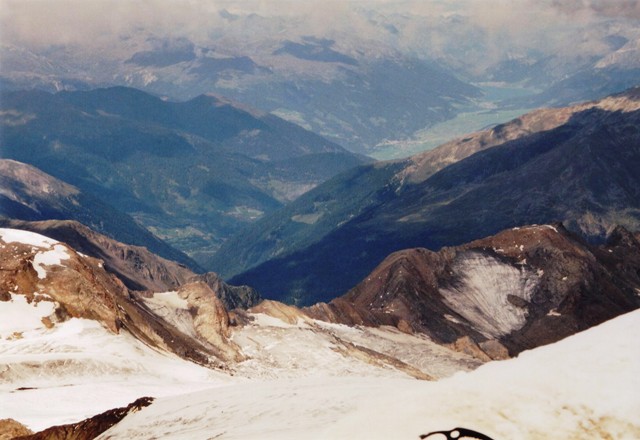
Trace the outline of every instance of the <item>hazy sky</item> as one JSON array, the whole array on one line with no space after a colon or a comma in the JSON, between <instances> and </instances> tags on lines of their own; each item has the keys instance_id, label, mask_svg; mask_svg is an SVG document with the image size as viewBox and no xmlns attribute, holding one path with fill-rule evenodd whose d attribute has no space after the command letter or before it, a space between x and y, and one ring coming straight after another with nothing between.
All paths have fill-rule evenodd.
<instances>
[{"instance_id":1,"label":"hazy sky","mask_svg":"<svg viewBox=\"0 0 640 440\"><path fill-rule=\"evenodd\" d=\"M324 0L136 0L0 0L0 37L3 42L39 46L74 44L78 43L89 46L112 44L118 38L141 28L163 35L188 37L196 42L207 40L211 29L224 25L218 11L224 8L233 13L256 13L263 16L304 16L304 26L316 33L324 28L351 28L363 33L372 32L371 28L360 24L361 16L354 15L354 9L363 8L375 10L382 15L408 13L432 17L441 17L456 13L462 14L490 35L495 34L496 43L507 37L514 43L530 44L538 39L541 47L550 43L543 38L548 29L558 30L564 27L588 27L590 23L610 17L640 19L640 0ZM409 28L403 30L406 44L410 44L414 36Z\"/></svg>"}]
</instances>

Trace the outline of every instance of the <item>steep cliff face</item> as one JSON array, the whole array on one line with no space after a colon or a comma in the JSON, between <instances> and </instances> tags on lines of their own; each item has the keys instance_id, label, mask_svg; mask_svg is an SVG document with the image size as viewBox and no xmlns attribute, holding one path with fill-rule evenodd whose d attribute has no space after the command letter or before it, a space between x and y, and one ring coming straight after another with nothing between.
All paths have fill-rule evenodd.
<instances>
[{"instance_id":1,"label":"steep cliff face","mask_svg":"<svg viewBox=\"0 0 640 440\"><path fill-rule=\"evenodd\" d=\"M512 356L523 350L550 343L631 310L640 307L640 243L634 235L622 228L616 228L607 244L599 247L590 246L568 232L560 225L543 225L510 229L488 238L434 252L423 249L410 249L392 254L359 284L345 295L328 303L320 303L305 309L308 315L333 322L370 325L393 325L404 331L425 333L442 344L457 344L459 349L481 351L493 358L503 357L507 349Z\"/></svg>"},{"instance_id":2,"label":"steep cliff face","mask_svg":"<svg viewBox=\"0 0 640 440\"><path fill-rule=\"evenodd\" d=\"M115 333L126 330L149 345L208 366L225 368L227 363L241 359L238 347L228 340L228 314L222 303L205 283L185 283L175 292L157 293L131 292L117 277L105 271L102 261L77 252L66 244L28 231L0 228L0 301L25 301L29 303L42 304L42 323L48 327L72 318L83 318L99 321L105 328Z\"/></svg>"}]
</instances>

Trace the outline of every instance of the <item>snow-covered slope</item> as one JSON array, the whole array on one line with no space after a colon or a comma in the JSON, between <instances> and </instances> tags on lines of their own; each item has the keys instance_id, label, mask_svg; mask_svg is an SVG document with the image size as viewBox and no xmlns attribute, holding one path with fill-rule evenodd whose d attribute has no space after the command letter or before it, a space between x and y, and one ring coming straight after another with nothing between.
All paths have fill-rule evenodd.
<instances>
[{"instance_id":1,"label":"snow-covered slope","mask_svg":"<svg viewBox=\"0 0 640 440\"><path fill-rule=\"evenodd\" d=\"M23 295L14 295L10 302L0 302L0 315L2 319L0 342L0 415L22 421L35 431L54 425L75 422L112 408L125 406L141 396L165 396L223 385L231 382L228 376L183 360L176 356L160 353L144 345L125 332L115 335L107 331L96 321L75 318L48 329L38 321L45 314L38 310L52 302L40 302L38 308L26 303Z\"/></svg>"},{"instance_id":2,"label":"snow-covered slope","mask_svg":"<svg viewBox=\"0 0 640 440\"><path fill-rule=\"evenodd\" d=\"M160 326L184 329L170 334L168 339L203 333L209 336L228 334L229 344L239 354L224 363L224 370L216 371L193 364L159 345L154 349L137 339L122 326L117 333L109 325L113 320L90 320L92 314L60 316L61 302L97 300L86 293L101 286L94 283L78 291L60 275L92 267L85 275L104 276L100 261L80 255L64 244L33 233L0 229L0 251L5 257L0 275L0 415L19 421L36 431L50 426L76 422L112 408L121 407L145 395L158 398L151 406L126 418L101 438L333 438L414 438L426 432L463 426L486 433L496 439L549 438L556 434L571 438L638 438L640 434L640 377L640 347L635 336L640 329L640 311L629 314L556 344L525 353L515 360L491 363L468 374L453 373L472 370L482 362L437 343L423 334L409 335L393 327L364 328L316 321L293 307L267 301L247 312L237 311L227 317L232 325L220 327L214 302L193 284L174 292L149 294L116 303L134 313L133 303L142 302ZM140 320L137 329L152 322ZM192 310L196 315L192 323L188 318ZM43 278L34 269L39 263Z\"/></svg>"},{"instance_id":3,"label":"snow-covered slope","mask_svg":"<svg viewBox=\"0 0 640 440\"><path fill-rule=\"evenodd\" d=\"M414 439L427 432L462 426L482 432L496 439L542 439L557 438L580 439L634 439L640 437L640 346L636 337L640 329L640 312L633 312L555 344L524 353L516 359L490 363L471 373L464 373L435 383L403 379L357 378L323 378L254 382L167 399L159 399L149 407L129 416L98 438L105 439L136 439L159 438L200 439L213 438L236 439L256 438L267 439Z\"/></svg>"},{"instance_id":4,"label":"snow-covered slope","mask_svg":"<svg viewBox=\"0 0 640 440\"><path fill-rule=\"evenodd\" d=\"M248 393L254 386L268 394L259 397L266 399L272 391L294 381L331 384L337 377L347 381L367 377L371 380L405 379L418 383L413 377L446 377L457 371L474 369L481 363L466 355L441 347L425 337L407 335L390 328L371 329L350 327L311 320L290 324L260 313L246 314L252 322L233 330L233 341L241 348L245 361L229 365L229 371L221 372L204 368L165 352L160 352L148 347L125 331L115 334L108 331L96 321L74 318L48 327L45 320L52 312L55 304L50 297L28 302L26 296L12 292L8 301L0 301L0 415L17 420L36 431L55 425L77 422L109 409L124 406L142 396L167 397L168 401L179 402L192 397L175 397L190 392L202 391L206 395L218 395L221 387L237 389L229 393ZM184 304L176 293L169 292L150 298L147 302L160 306L170 319L181 321ZM264 399L261 404L266 408L272 405Z\"/></svg>"}]
</instances>

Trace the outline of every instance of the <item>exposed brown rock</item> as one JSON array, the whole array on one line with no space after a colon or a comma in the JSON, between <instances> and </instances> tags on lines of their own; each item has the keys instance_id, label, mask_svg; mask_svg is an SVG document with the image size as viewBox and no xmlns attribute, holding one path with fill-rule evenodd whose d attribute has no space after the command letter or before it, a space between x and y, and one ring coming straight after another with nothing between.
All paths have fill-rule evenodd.
<instances>
[{"instance_id":1,"label":"exposed brown rock","mask_svg":"<svg viewBox=\"0 0 640 440\"><path fill-rule=\"evenodd\" d=\"M203 282L195 282L182 286L177 293L188 302L193 315L193 323L198 337L212 346L218 357L226 361L239 361L243 359L240 353L240 348L228 339L230 335L229 322L229 316L222 302L208 285Z\"/></svg>"},{"instance_id":2,"label":"exposed brown rock","mask_svg":"<svg viewBox=\"0 0 640 440\"><path fill-rule=\"evenodd\" d=\"M253 313L262 313L279 319L289 324L295 324L300 320L304 321L308 320L308 316L296 307L279 302L270 300L264 300L259 304L248 310Z\"/></svg>"},{"instance_id":3,"label":"exposed brown rock","mask_svg":"<svg viewBox=\"0 0 640 440\"><path fill-rule=\"evenodd\" d=\"M510 356L507 348L498 341L494 340L487 340L489 341L484 341L479 344L480 349L489 356L492 360L501 360L508 359Z\"/></svg>"},{"instance_id":4,"label":"exposed brown rock","mask_svg":"<svg viewBox=\"0 0 640 440\"><path fill-rule=\"evenodd\" d=\"M150 397L144 397L137 400L126 407L109 410L100 414L77 423L51 427L34 434L16 437L16 440L92 440L110 428L118 423L129 414L136 412L150 405L154 399Z\"/></svg>"},{"instance_id":5,"label":"exposed brown rock","mask_svg":"<svg viewBox=\"0 0 640 440\"><path fill-rule=\"evenodd\" d=\"M13 419L0 419L0 440L10 440L22 436L33 434L33 432L25 426Z\"/></svg>"},{"instance_id":6,"label":"exposed brown rock","mask_svg":"<svg viewBox=\"0 0 640 440\"><path fill-rule=\"evenodd\" d=\"M553 342L626 312L640 307L640 244L635 235L622 228L615 229L606 245L592 246L568 232L560 225L544 225L510 229L491 237L434 252L424 249L410 249L392 254L359 284L345 295L326 304L320 303L304 309L306 313L317 319L353 325L393 325L404 331L417 331L427 334L435 341L484 359L502 359L526 349Z\"/></svg>"},{"instance_id":7,"label":"exposed brown rock","mask_svg":"<svg viewBox=\"0 0 640 440\"><path fill-rule=\"evenodd\" d=\"M463 336L450 345L453 350L467 354L475 358L485 362L490 361L491 357L486 354L478 345L475 341L468 336Z\"/></svg>"},{"instance_id":8,"label":"exposed brown rock","mask_svg":"<svg viewBox=\"0 0 640 440\"><path fill-rule=\"evenodd\" d=\"M229 310L239 307L247 308L259 302L260 298L255 290L246 286L230 286L213 273L196 274L183 265L155 255L143 247L124 244L98 233L75 221L67 220L27 221L0 219L0 226L31 231L44 235L65 243L78 252L101 260L107 272L116 275L130 290L148 290L154 292L162 292L176 290L179 286L195 281L201 281L207 283Z\"/></svg>"},{"instance_id":9,"label":"exposed brown rock","mask_svg":"<svg viewBox=\"0 0 640 440\"><path fill-rule=\"evenodd\" d=\"M76 317L96 320L115 334L124 328L148 345L170 352L203 365L218 368L227 368L227 363L242 360L238 347L228 340L229 324L228 314L222 303L208 285L202 282L184 284L177 292L188 302L189 307L185 310L168 310L167 316L154 312L144 301L144 295L153 296L151 292L130 292L117 277L106 272L100 260L79 254L63 243L55 242L40 247L18 242L4 243L0 238L0 291L9 292L26 296L28 301L53 300L56 306L54 314L43 319L43 325L49 327L60 321ZM55 248L60 252L64 251L65 258L58 264L45 265L46 275L41 279L34 267L38 254L48 252ZM185 325L169 318L180 313Z\"/></svg>"}]
</instances>

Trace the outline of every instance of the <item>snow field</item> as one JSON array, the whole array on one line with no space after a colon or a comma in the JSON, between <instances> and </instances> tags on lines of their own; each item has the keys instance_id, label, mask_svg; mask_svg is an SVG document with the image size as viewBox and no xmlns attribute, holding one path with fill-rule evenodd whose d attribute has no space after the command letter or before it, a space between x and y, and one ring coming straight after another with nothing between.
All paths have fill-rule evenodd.
<instances>
[{"instance_id":1,"label":"snow field","mask_svg":"<svg viewBox=\"0 0 640 440\"><path fill-rule=\"evenodd\" d=\"M200 392L174 399L162 399L125 420L102 435L99 439L140 439L144 438L197 439L219 438L224 439L416 439L420 434L461 426L480 431L496 439L635 439L640 438L640 347L636 337L640 328L640 310L554 344L524 353L516 359L489 363L470 373L461 373L435 383L406 379L365 377L359 378L319 377L288 380L260 381L218 389L216 393Z\"/></svg>"}]
</instances>

